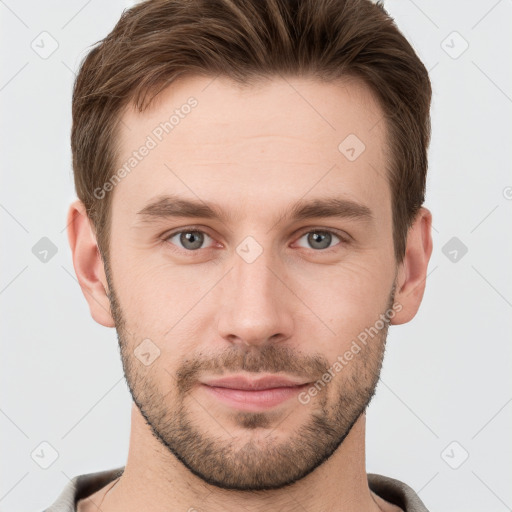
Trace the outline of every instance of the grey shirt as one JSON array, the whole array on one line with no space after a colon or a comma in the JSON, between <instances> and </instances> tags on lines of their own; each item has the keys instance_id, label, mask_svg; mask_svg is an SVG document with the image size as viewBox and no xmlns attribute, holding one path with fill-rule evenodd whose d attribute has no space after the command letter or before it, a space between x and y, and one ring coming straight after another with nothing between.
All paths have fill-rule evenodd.
<instances>
[{"instance_id":1,"label":"grey shirt","mask_svg":"<svg viewBox=\"0 0 512 512\"><path fill-rule=\"evenodd\" d=\"M42 512L76 512L76 504L78 500L88 497L123 474L124 466L114 469L98 472L85 474L74 477L65 487L60 495L54 503L48 508ZM413 489L406 484L398 480L380 475L369 473L367 476L370 489L379 496L385 500L398 506L405 512L429 512Z\"/></svg>"}]
</instances>

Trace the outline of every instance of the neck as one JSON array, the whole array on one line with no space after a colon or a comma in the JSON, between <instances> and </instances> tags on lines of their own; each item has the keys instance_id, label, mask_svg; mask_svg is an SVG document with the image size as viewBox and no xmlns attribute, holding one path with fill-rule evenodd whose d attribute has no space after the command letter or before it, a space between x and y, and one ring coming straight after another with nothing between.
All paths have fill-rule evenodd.
<instances>
[{"instance_id":1,"label":"neck","mask_svg":"<svg viewBox=\"0 0 512 512\"><path fill-rule=\"evenodd\" d=\"M132 410L132 423L128 458L123 475L118 482L105 497L102 507L102 512L133 512L145 509L150 502L152 511L159 512L174 510L207 510L211 512L225 512L238 511L242 508L248 512L271 511L295 511L298 507L310 511L377 512L381 501L369 490L365 466L365 414L359 418L344 441L331 457L306 477L285 488L267 491L247 492L222 489L208 484L193 474L155 438L134 404Z\"/></svg>"}]
</instances>

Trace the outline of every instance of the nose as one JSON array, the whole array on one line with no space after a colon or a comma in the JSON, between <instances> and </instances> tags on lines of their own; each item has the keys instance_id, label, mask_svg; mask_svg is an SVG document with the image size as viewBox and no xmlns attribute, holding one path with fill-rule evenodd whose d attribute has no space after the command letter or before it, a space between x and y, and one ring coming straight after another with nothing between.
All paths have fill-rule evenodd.
<instances>
[{"instance_id":1,"label":"nose","mask_svg":"<svg viewBox=\"0 0 512 512\"><path fill-rule=\"evenodd\" d=\"M219 335L231 343L246 346L259 346L288 339L292 336L294 325L293 307L297 307L285 275L285 270L268 256L265 251L254 261L249 263L235 253L233 268L223 280L219 292L218 327Z\"/></svg>"}]
</instances>

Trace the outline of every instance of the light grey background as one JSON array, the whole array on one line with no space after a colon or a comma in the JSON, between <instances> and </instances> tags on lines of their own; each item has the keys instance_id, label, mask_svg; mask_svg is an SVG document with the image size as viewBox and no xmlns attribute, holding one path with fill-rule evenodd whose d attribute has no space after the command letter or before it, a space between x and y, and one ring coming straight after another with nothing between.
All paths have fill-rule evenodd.
<instances>
[{"instance_id":1,"label":"light grey background","mask_svg":"<svg viewBox=\"0 0 512 512\"><path fill-rule=\"evenodd\" d=\"M512 89L511 56L512 1L387 0L386 7L430 71L434 90L432 114L433 126L427 204L434 214L434 249L424 302L415 320L408 325L391 328L382 379L368 413L367 470L398 478L415 489L431 511L501 512L512 508L511 464L512 458L512 344L509 336L512 325L511 233L512 223ZM77 67L88 46L105 37L129 2L91 0L0 2L1 71L0 80L2 171L0 214L2 240L0 288L2 358L1 369L0 433L1 437L0 511L42 510L53 502L72 476L124 465L127 456L131 401L123 376L115 331L95 324L75 277L65 228L68 205L74 198L69 140L71 124L71 89ZM33 247L46 236L58 251L44 263L33 254ZM40 443L47 442L58 452L58 458L45 470L39 464L51 462L51 449ZM59 46L49 57L40 53L50 51L53 38ZM461 244L468 248L462 257Z\"/></svg>"}]
</instances>

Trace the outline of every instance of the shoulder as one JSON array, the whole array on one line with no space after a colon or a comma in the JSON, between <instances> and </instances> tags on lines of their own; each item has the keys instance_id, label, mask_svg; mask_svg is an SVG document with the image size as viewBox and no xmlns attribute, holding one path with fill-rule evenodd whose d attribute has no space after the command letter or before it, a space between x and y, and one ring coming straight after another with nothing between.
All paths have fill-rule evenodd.
<instances>
[{"instance_id":1,"label":"shoulder","mask_svg":"<svg viewBox=\"0 0 512 512\"><path fill-rule=\"evenodd\" d=\"M84 504L79 501L92 496L112 481L122 474L124 470L124 466L115 469L79 475L74 477L68 482L55 502L44 511L47 512L76 512L78 506L81 512L85 512L83 506ZM96 508L93 512L97 512Z\"/></svg>"},{"instance_id":2,"label":"shoulder","mask_svg":"<svg viewBox=\"0 0 512 512\"><path fill-rule=\"evenodd\" d=\"M415 491L410 486L399 480L381 475L369 473L367 476L370 490L385 502L384 505L389 508L382 508L387 512L396 512L400 511L407 512L428 512L428 510Z\"/></svg>"}]
</instances>

